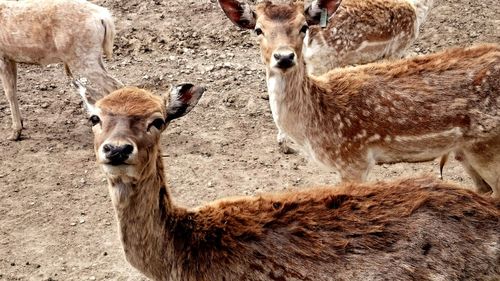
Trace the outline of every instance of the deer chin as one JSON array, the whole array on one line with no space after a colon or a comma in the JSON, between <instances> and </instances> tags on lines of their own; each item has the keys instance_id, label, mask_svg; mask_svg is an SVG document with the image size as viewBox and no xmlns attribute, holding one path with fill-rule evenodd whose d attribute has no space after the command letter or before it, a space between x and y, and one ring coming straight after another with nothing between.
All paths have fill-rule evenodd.
<instances>
[{"instance_id":1,"label":"deer chin","mask_svg":"<svg viewBox=\"0 0 500 281\"><path fill-rule=\"evenodd\" d=\"M127 179L134 179L138 178L138 173L136 169L135 165L127 164L118 165L114 165L106 163L102 163L101 166L107 177L112 178L120 178L124 180ZM128 180L126 181L130 181L132 180Z\"/></svg>"}]
</instances>

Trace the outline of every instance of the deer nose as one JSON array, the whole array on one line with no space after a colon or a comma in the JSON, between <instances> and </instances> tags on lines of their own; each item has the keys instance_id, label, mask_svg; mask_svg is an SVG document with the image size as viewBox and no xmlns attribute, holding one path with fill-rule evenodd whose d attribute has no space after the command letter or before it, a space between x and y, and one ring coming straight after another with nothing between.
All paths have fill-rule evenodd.
<instances>
[{"instance_id":1,"label":"deer nose","mask_svg":"<svg viewBox=\"0 0 500 281\"><path fill-rule=\"evenodd\" d=\"M102 148L106 158L110 161L109 164L114 165L122 165L129 157L132 153L134 149L133 145L129 144L119 145L105 144Z\"/></svg>"},{"instance_id":2,"label":"deer nose","mask_svg":"<svg viewBox=\"0 0 500 281\"><path fill-rule=\"evenodd\" d=\"M292 52L277 52L279 53L274 53L273 55L276 61L276 65L278 68L285 69L292 67L295 63L294 58L295 58L295 54Z\"/></svg>"}]
</instances>

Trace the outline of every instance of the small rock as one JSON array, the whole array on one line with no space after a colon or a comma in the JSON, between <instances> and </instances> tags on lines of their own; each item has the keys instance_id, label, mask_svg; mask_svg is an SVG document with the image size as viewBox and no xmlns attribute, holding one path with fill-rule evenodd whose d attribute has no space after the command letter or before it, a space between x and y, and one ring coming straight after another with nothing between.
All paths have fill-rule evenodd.
<instances>
[{"instance_id":1,"label":"small rock","mask_svg":"<svg viewBox=\"0 0 500 281\"><path fill-rule=\"evenodd\" d=\"M77 224L73 222L74 223L70 223L71 226L76 226Z\"/></svg>"}]
</instances>

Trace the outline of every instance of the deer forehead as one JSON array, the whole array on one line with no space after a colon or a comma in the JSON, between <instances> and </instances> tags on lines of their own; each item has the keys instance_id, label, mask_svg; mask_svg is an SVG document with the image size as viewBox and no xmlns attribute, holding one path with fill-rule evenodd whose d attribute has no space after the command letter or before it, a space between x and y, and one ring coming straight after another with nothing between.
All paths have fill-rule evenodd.
<instances>
[{"instance_id":1,"label":"deer forehead","mask_svg":"<svg viewBox=\"0 0 500 281\"><path fill-rule=\"evenodd\" d=\"M162 116L166 116L165 102L162 98L151 93L145 90L133 87L127 87L113 92L96 103L96 106L104 113L112 115L129 116L142 117L146 118L156 113L160 113Z\"/></svg>"},{"instance_id":2,"label":"deer forehead","mask_svg":"<svg viewBox=\"0 0 500 281\"><path fill-rule=\"evenodd\" d=\"M305 20L305 17L303 13L303 5L301 2L293 4L272 4L269 2L265 2L257 5L256 8L257 22L262 24L263 26L276 25L283 25L290 26L302 24Z\"/></svg>"}]
</instances>

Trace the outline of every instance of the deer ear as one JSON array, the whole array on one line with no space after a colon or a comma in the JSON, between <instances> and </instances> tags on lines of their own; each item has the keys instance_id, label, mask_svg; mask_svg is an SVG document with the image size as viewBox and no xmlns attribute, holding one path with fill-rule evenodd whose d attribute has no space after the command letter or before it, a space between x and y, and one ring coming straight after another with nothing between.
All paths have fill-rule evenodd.
<instances>
[{"instance_id":1,"label":"deer ear","mask_svg":"<svg viewBox=\"0 0 500 281\"><path fill-rule=\"evenodd\" d=\"M320 23L321 15L324 8L327 13L328 18L336 12L342 1L343 0L314 0L305 10L306 19L309 25L316 25Z\"/></svg>"},{"instance_id":2,"label":"deer ear","mask_svg":"<svg viewBox=\"0 0 500 281\"><path fill-rule=\"evenodd\" d=\"M205 90L205 87L196 86L192 84L187 83L185 84L180 84L176 86L172 87L169 100L167 107L167 111L166 122L176 119L185 115L191 111L198 102Z\"/></svg>"},{"instance_id":3,"label":"deer ear","mask_svg":"<svg viewBox=\"0 0 500 281\"><path fill-rule=\"evenodd\" d=\"M226 15L233 23L242 28L249 29L254 29L256 24L256 18L255 14L247 3L242 3L236 0L219 0L219 4Z\"/></svg>"},{"instance_id":4,"label":"deer ear","mask_svg":"<svg viewBox=\"0 0 500 281\"><path fill-rule=\"evenodd\" d=\"M77 91L81 97L85 108L86 109L88 114L91 115L96 111L95 105L96 101L101 97L98 93L91 89L86 87L84 83L81 81L76 79L72 81L72 85Z\"/></svg>"}]
</instances>

